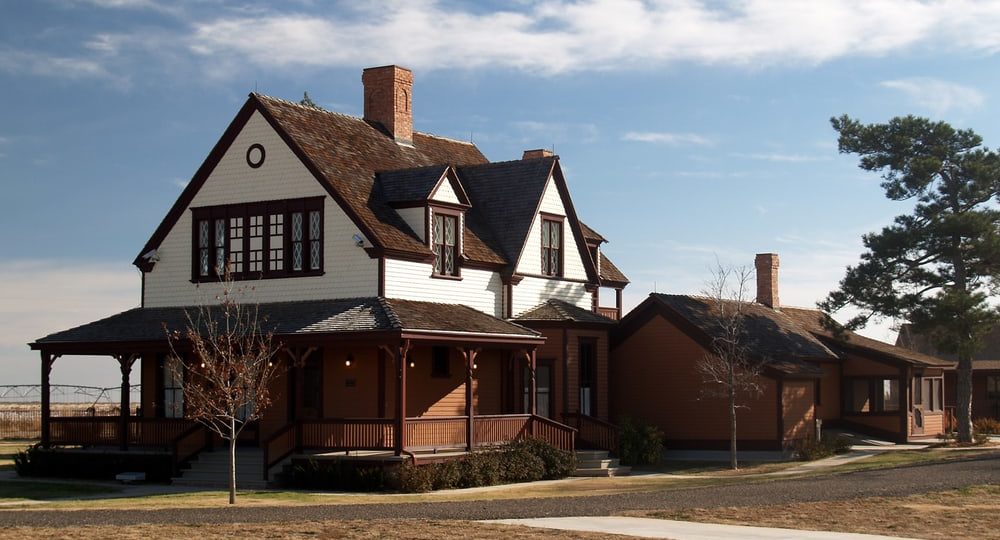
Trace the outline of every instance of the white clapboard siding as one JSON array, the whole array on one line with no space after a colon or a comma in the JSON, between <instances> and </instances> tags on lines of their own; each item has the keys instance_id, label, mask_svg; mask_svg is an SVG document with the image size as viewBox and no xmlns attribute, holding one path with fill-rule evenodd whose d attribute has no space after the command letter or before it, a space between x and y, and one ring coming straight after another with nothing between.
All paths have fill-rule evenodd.
<instances>
[{"instance_id":1,"label":"white clapboard siding","mask_svg":"<svg viewBox=\"0 0 1000 540\"><path fill-rule=\"evenodd\" d=\"M387 258L385 265L385 295L390 298L394 298L465 305L493 316L502 317L502 285L499 273L485 270L462 268L461 273L462 280L441 279L431 277L433 268L430 264L411 261L405 261Z\"/></svg>"},{"instance_id":2,"label":"white clapboard siding","mask_svg":"<svg viewBox=\"0 0 1000 540\"><path fill-rule=\"evenodd\" d=\"M517 273L541 275L541 215L536 215L533 222L517 269ZM563 276L567 278L584 280L588 279L582 258L576 243L576 237L568 220L563 225L563 236L564 261ZM549 178L538 211L561 216L566 216L566 210L554 179Z\"/></svg>"},{"instance_id":3,"label":"white clapboard siding","mask_svg":"<svg viewBox=\"0 0 1000 540\"><path fill-rule=\"evenodd\" d=\"M426 208L422 206L421 207L405 208L395 210L400 216L410 227L413 231L419 237L421 241L426 242L425 233L425 222Z\"/></svg>"},{"instance_id":4,"label":"white clapboard siding","mask_svg":"<svg viewBox=\"0 0 1000 540\"><path fill-rule=\"evenodd\" d=\"M456 193L453 188L449 179L445 178L440 183L430 198L435 201L459 204L461 203Z\"/></svg>"},{"instance_id":5,"label":"white clapboard siding","mask_svg":"<svg viewBox=\"0 0 1000 540\"><path fill-rule=\"evenodd\" d=\"M254 113L194 198L189 208L249 202L324 196L324 276L258 280L253 283L252 301L265 302L372 296L377 294L378 266L353 239L354 234L362 235L367 246L371 244L259 113ZM213 301L219 284L203 283L198 286L191 282L192 232L191 212L186 210L158 248L159 259L151 272L146 275L144 305L148 307L179 306ZM245 156L248 147L255 143L263 145L266 155L263 165L256 169L248 167Z\"/></svg>"},{"instance_id":6,"label":"white clapboard siding","mask_svg":"<svg viewBox=\"0 0 1000 540\"><path fill-rule=\"evenodd\" d=\"M549 299L560 299L585 309L590 310L592 306L592 296L586 291L585 284L576 282L530 277L526 277L513 287L513 297L512 312L516 318L521 313L542 303Z\"/></svg>"}]
</instances>

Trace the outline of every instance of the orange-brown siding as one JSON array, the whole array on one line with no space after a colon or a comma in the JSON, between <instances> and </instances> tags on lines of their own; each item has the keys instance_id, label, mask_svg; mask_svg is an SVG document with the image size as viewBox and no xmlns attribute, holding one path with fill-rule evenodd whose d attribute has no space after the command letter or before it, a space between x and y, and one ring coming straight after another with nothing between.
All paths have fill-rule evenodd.
<instances>
[{"instance_id":1,"label":"orange-brown siding","mask_svg":"<svg viewBox=\"0 0 1000 540\"><path fill-rule=\"evenodd\" d=\"M537 349L536 355L539 360L551 360L553 368L553 399L552 418L560 422L565 412L575 413L580 411L579 374L579 352L581 340L589 339L594 340L596 359L596 393L597 418L607 421L609 417L609 355L608 334L606 330L566 328L536 328L546 339L546 343ZM568 353L564 361L564 350Z\"/></svg>"},{"instance_id":2,"label":"orange-brown siding","mask_svg":"<svg viewBox=\"0 0 1000 540\"><path fill-rule=\"evenodd\" d=\"M140 403L142 411L142 416L146 418L155 418L156 412L158 390L157 386L158 378L157 374L158 368L158 362L155 354L146 354L141 357L140 374L141 388L140 399Z\"/></svg>"},{"instance_id":3,"label":"orange-brown siding","mask_svg":"<svg viewBox=\"0 0 1000 540\"><path fill-rule=\"evenodd\" d=\"M805 439L811 439L815 437L815 382L811 380L785 380L782 386L782 402L785 432L784 437L786 444L793 441Z\"/></svg>"},{"instance_id":4,"label":"orange-brown siding","mask_svg":"<svg viewBox=\"0 0 1000 540\"><path fill-rule=\"evenodd\" d=\"M818 418L825 421L836 420L840 418L841 406L841 389L840 370L839 363L835 362L824 362L820 365L823 371L823 375L820 383L819 402L816 413Z\"/></svg>"},{"instance_id":5,"label":"orange-brown siding","mask_svg":"<svg viewBox=\"0 0 1000 540\"><path fill-rule=\"evenodd\" d=\"M689 441L711 444L729 440L727 403L724 399L704 397L702 390L705 386L694 366L706 353L705 349L661 316L656 315L616 347L611 361L612 377L612 420L619 421L623 416L655 423L664 433L669 447L670 441ZM737 419L737 436L739 440L762 446L779 446L777 384L773 379L762 376L760 382L764 391L761 397L747 401L748 409L739 409Z\"/></svg>"}]
</instances>

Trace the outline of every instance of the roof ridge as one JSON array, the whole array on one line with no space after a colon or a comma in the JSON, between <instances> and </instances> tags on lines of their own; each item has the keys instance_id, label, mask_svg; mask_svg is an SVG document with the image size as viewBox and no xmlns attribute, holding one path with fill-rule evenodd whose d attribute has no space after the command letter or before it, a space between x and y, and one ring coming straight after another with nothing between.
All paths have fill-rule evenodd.
<instances>
[{"instance_id":1,"label":"roof ridge","mask_svg":"<svg viewBox=\"0 0 1000 540\"><path fill-rule=\"evenodd\" d=\"M251 91L251 95L252 95L260 99L261 98L292 106L313 112L329 114L361 122L365 122L364 118L340 112L306 105L278 97Z\"/></svg>"},{"instance_id":2,"label":"roof ridge","mask_svg":"<svg viewBox=\"0 0 1000 540\"><path fill-rule=\"evenodd\" d=\"M474 142L461 140L430 133L418 131L414 131L415 134L417 134L429 137L443 140L456 143L463 144L471 146L476 146Z\"/></svg>"},{"instance_id":3,"label":"roof ridge","mask_svg":"<svg viewBox=\"0 0 1000 540\"><path fill-rule=\"evenodd\" d=\"M446 163L442 163L438 164L433 164L421 166L396 169L390 169L376 170L375 173L377 175L382 174L403 172L416 171L427 169L444 168L451 167L451 165Z\"/></svg>"},{"instance_id":4,"label":"roof ridge","mask_svg":"<svg viewBox=\"0 0 1000 540\"><path fill-rule=\"evenodd\" d=\"M395 328L403 329L403 325L401 320L391 304L390 299L382 296L375 297L393 326Z\"/></svg>"},{"instance_id":5,"label":"roof ridge","mask_svg":"<svg viewBox=\"0 0 1000 540\"><path fill-rule=\"evenodd\" d=\"M502 161L491 161L484 163L475 164L459 166L458 168L464 169L467 168L476 168L481 167L505 165L513 163L535 162L537 161L558 160L557 156L549 156L545 157L526 159L521 158L519 159L513 159Z\"/></svg>"}]
</instances>

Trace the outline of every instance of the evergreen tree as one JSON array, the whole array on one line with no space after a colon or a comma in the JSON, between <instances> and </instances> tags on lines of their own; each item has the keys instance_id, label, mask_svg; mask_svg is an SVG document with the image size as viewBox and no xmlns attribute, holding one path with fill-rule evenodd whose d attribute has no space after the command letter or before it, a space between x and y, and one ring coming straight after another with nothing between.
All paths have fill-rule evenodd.
<instances>
[{"instance_id":1,"label":"evergreen tree","mask_svg":"<svg viewBox=\"0 0 1000 540\"><path fill-rule=\"evenodd\" d=\"M1000 311L987 300L1000 285L1000 154L982 146L982 138L970 130L956 130L948 124L910 116L893 118L889 123L864 125L846 115L830 120L839 137L839 152L860 155L860 169L881 172L886 196L894 201L915 200L913 211L896 217L891 225L862 237L866 250L857 266L849 267L837 290L831 293L818 307L829 313L850 304L861 309L861 314L848 321L847 327L855 330L874 316L909 320L916 331L929 337L938 350L958 356L956 408L959 441L971 442L972 359L985 333L1000 321Z\"/></svg>"}]
</instances>

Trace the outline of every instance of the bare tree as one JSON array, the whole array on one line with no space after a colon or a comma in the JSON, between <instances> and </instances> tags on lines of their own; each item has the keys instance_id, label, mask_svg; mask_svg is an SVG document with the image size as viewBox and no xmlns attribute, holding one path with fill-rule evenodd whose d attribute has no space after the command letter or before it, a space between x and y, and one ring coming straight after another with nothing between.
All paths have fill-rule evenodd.
<instances>
[{"instance_id":1,"label":"bare tree","mask_svg":"<svg viewBox=\"0 0 1000 540\"><path fill-rule=\"evenodd\" d=\"M707 297L713 325L710 350L696 363L696 369L706 384L701 393L707 397L727 399L730 429L730 467L738 470L737 445L737 409L749 407L741 401L745 398L759 397L763 391L760 382L761 362L751 354L749 337L746 330L747 311L749 306L748 289L752 273L745 267L726 267L717 262L703 294Z\"/></svg>"},{"instance_id":2,"label":"bare tree","mask_svg":"<svg viewBox=\"0 0 1000 540\"><path fill-rule=\"evenodd\" d=\"M273 333L261 328L265 321L259 314L259 307L256 303L242 302L252 288L236 287L228 274L221 281L222 290L216 297L217 304L204 304L188 314L186 329L168 331L171 354L176 360L184 357L177 351L191 349L191 360L185 374L184 360L170 362L175 380L182 380L186 416L204 425L229 443L229 504L236 504L236 441L246 425L260 418L262 413L270 404L269 388L277 372L274 359L279 347L273 338Z\"/></svg>"}]
</instances>

